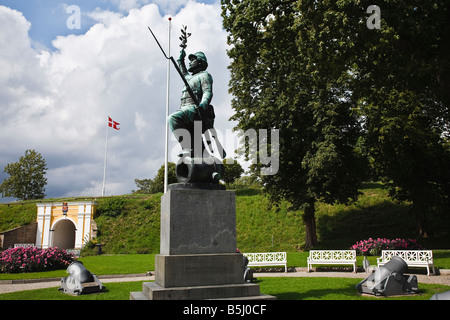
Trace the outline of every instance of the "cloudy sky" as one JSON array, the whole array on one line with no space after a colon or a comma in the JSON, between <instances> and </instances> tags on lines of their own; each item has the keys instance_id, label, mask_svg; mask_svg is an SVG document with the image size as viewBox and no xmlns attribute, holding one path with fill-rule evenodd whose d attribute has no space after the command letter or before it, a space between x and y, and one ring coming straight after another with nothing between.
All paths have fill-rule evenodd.
<instances>
[{"instance_id":1,"label":"cloudy sky","mask_svg":"<svg viewBox=\"0 0 450 320\"><path fill-rule=\"evenodd\" d=\"M84 196L100 196L102 187L107 123L108 116L120 123L120 131L109 129L107 166L106 195L126 194L137 188L133 179L153 178L164 161L166 86L166 62L146 26L151 26L164 48L168 49L168 20L172 17L171 54L177 56L180 49L178 39L182 25L187 25L192 35L189 39L187 52L204 51L208 59L210 72L214 79L214 97L212 102L216 111L216 126L229 153L236 142L226 134L236 125L228 120L233 113L230 105L231 97L228 93L228 64L226 34L222 27L220 0L0 0L0 182L8 176L2 171L6 164L18 161L27 149L34 149L42 154L48 165L46 193L47 197ZM178 109L182 82L172 67L170 91L170 113ZM177 144L171 138L169 146L169 161L176 161ZM73 9L73 5L80 9L80 16ZM3 203L11 199L0 199Z\"/></svg>"}]
</instances>

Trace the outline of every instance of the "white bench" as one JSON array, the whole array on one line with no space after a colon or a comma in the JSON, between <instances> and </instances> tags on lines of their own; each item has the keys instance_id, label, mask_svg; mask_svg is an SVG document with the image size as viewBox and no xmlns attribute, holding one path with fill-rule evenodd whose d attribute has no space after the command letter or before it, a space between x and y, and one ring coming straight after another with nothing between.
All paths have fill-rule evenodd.
<instances>
[{"instance_id":1,"label":"white bench","mask_svg":"<svg viewBox=\"0 0 450 320\"><path fill-rule=\"evenodd\" d=\"M407 263L408 267L427 267L427 275L430 275L430 266L433 270L434 275L435 273L435 267L434 269L432 250L382 250L382 254L381 257L377 258L377 263L379 267L387 263L393 256L397 256L403 259Z\"/></svg>"},{"instance_id":2,"label":"white bench","mask_svg":"<svg viewBox=\"0 0 450 320\"><path fill-rule=\"evenodd\" d=\"M286 252L273 252L269 253L246 253L242 254L249 260L248 266L284 266L286 273L287 271L287 256Z\"/></svg>"},{"instance_id":3,"label":"white bench","mask_svg":"<svg viewBox=\"0 0 450 320\"><path fill-rule=\"evenodd\" d=\"M357 273L356 272L356 250L311 250L308 258L307 259L307 271L309 272L313 264L317 264L322 265L326 264L341 265L346 264L353 265L353 272Z\"/></svg>"}]
</instances>

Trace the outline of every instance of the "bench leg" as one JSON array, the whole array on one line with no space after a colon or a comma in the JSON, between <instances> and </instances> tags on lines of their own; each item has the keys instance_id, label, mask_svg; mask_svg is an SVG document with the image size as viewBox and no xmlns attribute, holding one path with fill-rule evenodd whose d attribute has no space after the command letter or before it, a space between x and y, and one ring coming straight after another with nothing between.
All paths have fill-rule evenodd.
<instances>
[{"instance_id":1,"label":"bench leg","mask_svg":"<svg viewBox=\"0 0 450 320\"><path fill-rule=\"evenodd\" d=\"M429 276L431 274L430 271L430 266L431 266L432 270L434 275L436 275L436 271L435 270L434 265L429 265L427 265L427 275Z\"/></svg>"}]
</instances>

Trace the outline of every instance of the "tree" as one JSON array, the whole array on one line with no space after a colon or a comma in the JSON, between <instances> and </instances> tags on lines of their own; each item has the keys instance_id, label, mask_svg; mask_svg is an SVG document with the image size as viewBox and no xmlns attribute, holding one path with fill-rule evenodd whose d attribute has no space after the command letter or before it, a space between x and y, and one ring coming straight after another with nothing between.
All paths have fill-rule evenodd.
<instances>
[{"instance_id":1,"label":"tree","mask_svg":"<svg viewBox=\"0 0 450 320\"><path fill-rule=\"evenodd\" d=\"M352 57L348 69L353 76L349 87L354 100L359 102L358 107L364 122L366 149L373 160L373 165L379 175L384 176L384 180L391 196L396 199L410 201L417 222L419 234L425 238L430 232L427 225L427 215L443 205L448 205L450 148L448 143L450 119L450 18L450 2L443 0L430 2L414 1L377 1L381 14L380 28L367 28L366 21L368 14L364 14L370 3L365 1L346 0L333 7L333 18L328 19L324 26L328 30L335 30L344 23L346 32L332 35L337 43L343 43L340 53Z\"/></svg>"},{"instance_id":2,"label":"tree","mask_svg":"<svg viewBox=\"0 0 450 320\"><path fill-rule=\"evenodd\" d=\"M233 183L236 179L240 178L243 173L244 173L244 169L242 167L236 160L229 159L225 159L223 160L224 168L225 168L224 173L221 179L222 180L227 184Z\"/></svg>"},{"instance_id":3,"label":"tree","mask_svg":"<svg viewBox=\"0 0 450 320\"><path fill-rule=\"evenodd\" d=\"M348 92L348 85L351 76L347 71L347 55L335 55L335 45L326 39L326 31L321 31L320 26L326 18L326 10L318 11L314 16L302 14L307 10L301 6L304 2L271 0L256 2L248 0L237 1L222 0L223 26L229 33L228 42L231 46L228 54L232 61L229 67L231 72L230 91L233 95L232 106L235 112L232 119L238 121L238 128L245 131L252 128L279 129L279 170L277 174L261 177L265 189L274 201L285 199L290 201L294 209L304 209L303 219L306 227L305 248L312 248L317 242L315 219L315 205L317 201L346 203L356 199L361 178L362 159L355 150L360 128L357 116L353 111L355 104ZM256 174L261 164L250 167ZM330 48L321 45L321 40L326 40Z\"/></svg>"},{"instance_id":4,"label":"tree","mask_svg":"<svg viewBox=\"0 0 450 320\"><path fill-rule=\"evenodd\" d=\"M3 171L9 175L9 178L5 179L0 186L0 192L2 193L2 197L12 197L17 198L20 200L43 199L45 196L45 186L47 183L45 176L47 168L46 167L46 162L42 155L34 150L27 150L24 156L20 157L19 162L7 164Z\"/></svg>"},{"instance_id":5,"label":"tree","mask_svg":"<svg viewBox=\"0 0 450 320\"><path fill-rule=\"evenodd\" d=\"M151 194L164 192L164 179L165 167L163 164L153 179L135 179L135 182L139 190L131 191L134 193ZM177 181L176 175L175 171L176 167L175 163L169 162L168 165L168 184L176 183Z\"/></svg>"},{"instance_id":6,"label":"tree","mask_svg":"<svg viewBox=\"0 0 450 320\"><path fill-rule=\"evenodd\" d=\"M151 194L151 186L153 182L153 180L151 179L135 179L135 183L138 188L137 190L133 190L132 193L143 194Z\"/></svg>"},{"instance_id":7,"label":"tree","mask_svg":"<svg viewBox=\"0 0 450 320\"><path fill-rule=\"evenodd\" d=\"M439 207L449 204L450 186L449 154L450 92L450 2L443 0L430 2L393 0L376 2L381 14L380 24L370 26L372 2L362 0L319 1L313 0L292 1L268 0L259 2L222 0L224 28L229 32L231 71L230 91L233 95L234 120L239 120L239 127L265 126L280 128L280 174L264 179L267 190L304 206L306 229L314 229L313 203L318 200L346 202L346 198L354 198L358 172L360 166L350 167L360 156L353 150L356 135L364 135L356 149L367 150L366 158L370 160L377 174L384 177L392 198L411 201L420 236L428 235L426 216ZM315 241L307 238L307 244Z\"/></svg>"},{"instance_id":8,"label":"tree","mask_svg":"<svg viewBox=\"0 0 450 320\"><path fill-rule=\"evenodd\" d=\"M426 106L422 104L416 93L408 91L399 92L394 88L386 95L386 99L375 104L367 105L367 140L369 152L374 161L375 170L382 176L391 197L400 200L405 200L412 203L412 208L420 236L427 237L431 232L427 223L427 216L443 205L448 207L450 150L447 140L440 135L439 130L433 130L432 120L426 113Z\"/></svg>"}]
</instances>

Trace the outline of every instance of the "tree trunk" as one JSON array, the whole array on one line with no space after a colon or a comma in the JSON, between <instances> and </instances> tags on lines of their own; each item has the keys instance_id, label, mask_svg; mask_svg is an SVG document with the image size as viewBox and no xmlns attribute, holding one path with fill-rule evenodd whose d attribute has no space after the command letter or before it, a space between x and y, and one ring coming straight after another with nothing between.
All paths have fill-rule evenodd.
<instances>
[{"instance_id":1,"label":"tree trunk","mask_svg":"<svg viewBox=\"0 0 450 320\"><path fill-rule=\"evenodd\" d=\"M415 216L416 222L418 229L419 234L422 238L426 238L429 236L429 232L428 227L426 216L426 211L423 205L421 205L419 201L419 204L418 201L414 201L413 204L413 209Z\"/></svg>"},{"instance_id":2,"label":"tree trunk","mask_svg":"<svg viewBox=\"0 0 450 320\"><path fill-rule=\"evenodd\" d=\"M317 245L316 223L315 220L315 209L314 202L313 202L306 204L304 208L303 220L305 225L306 230L305 243L305 249L311 249L315 246Z\"/></svg>"}]
</instances>

